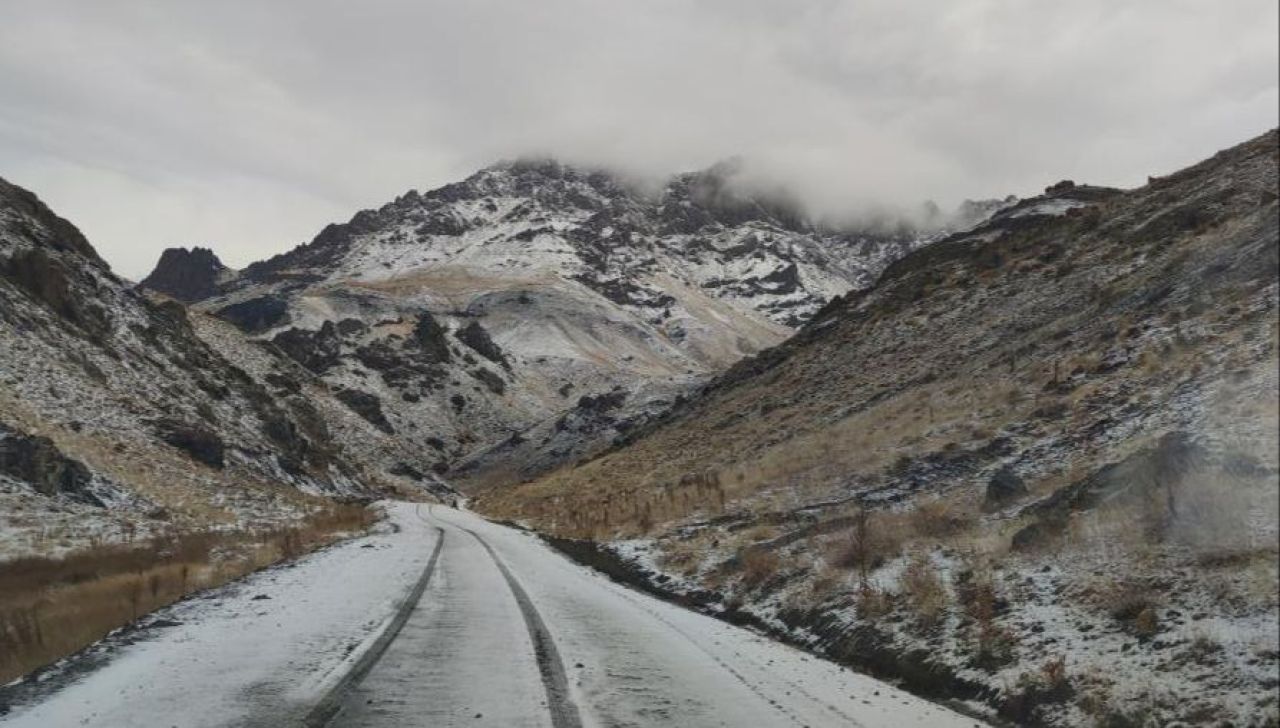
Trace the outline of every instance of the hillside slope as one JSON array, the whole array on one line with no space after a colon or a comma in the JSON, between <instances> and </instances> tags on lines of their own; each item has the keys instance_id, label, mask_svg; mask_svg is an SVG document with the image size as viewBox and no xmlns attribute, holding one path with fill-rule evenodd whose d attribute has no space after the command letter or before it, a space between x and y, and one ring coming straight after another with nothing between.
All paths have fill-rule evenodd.
<instances>
[{"instance_id":1,"label":"hillside slope","mask_svg":"<svg viewBox=\"0 0 1280 728\"><path fill-rule=\"evenodd\" d=\"M660 192L645 192L607 173L538 160L498 163L460 182L421 194L413 190L379 209L362 211L345 224L328 226L310 243L234 274L223 274L206 255L170 251L150 280L162 290L234 322L251 335L272 342L328 383L379 428L433 455L436 472L475 487L508 482L584 456L671 405L675 398L741 358L780 342L832 297L868 285L891 261L933 238L901 223L872 232L852 232L813 225L785 198L744 193L736 185L733 164L672 178ZM978 218L1000 203L968 205L970 218ZM191 291L170 284L192 280Z\"/></svg>"},{"instance_id":2,"label":"hillside slope","mask_svg":"<svg viewBox=\"0 0 1280 728\"><path fill-rule=\"evenodd\" d=\"M983 701L1018 723L1136 725L1144 719L1273 726L1277 718L1277 410L1277 135L1274 131L1130 192L1061 183L972 229L893 262L875 287L831 302L794 339L738 364L674 412L588 463L482 499L480 509L562 536L595 539L689 598L764 623L812 646L935 695Z\"/></svg>"},{"instance_id":3,"label":"hillside slope","mask_svg":"<svg viewBox=\"0 0 1280 728\"><path fill-rule=\"evenodd\" d=\"M336 533L367 526L370 516L357 503L388 493L450 492L424 472L430 463L350 411L322 383L272 346L247 342L233 327L170 301L154 302L114 275L73 224L56 216L32 194L0 179L0 567L0 682L77 648L139 615L187 593L331 540Z\"/></svg>"}]
</instances>

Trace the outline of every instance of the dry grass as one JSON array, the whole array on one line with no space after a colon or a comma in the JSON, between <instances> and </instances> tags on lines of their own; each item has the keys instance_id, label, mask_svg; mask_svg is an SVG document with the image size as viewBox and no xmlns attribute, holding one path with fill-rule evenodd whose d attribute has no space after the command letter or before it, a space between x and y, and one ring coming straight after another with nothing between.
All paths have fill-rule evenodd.
<instances>
[{"instance_id":1,"label":"dry grass","mask_svg":"<svg viewBox=\"0 0 1280 728\"><path fill-rule=\"evenodd\" d=\"M858 590L855 603L856 614L860 619L870 622L881 618L892 612L894 604L894 596L887 591L867 583L863 583Z\"/></svg>"},{"instance_id":2,"label":"dry grass","mask_svg":"<svg viewBox=\"0 0 1280 728\"><path fill-rule=\"evenodd\" d=\"M918 501L914 507L905 513L905 525L916 538L941 540L953 537L977 522L976 514L967 511L957 502L940 498Z\"/></svg>"},{"instance_id":3,"label":"dry grass","mask_svg":"<svg viewBox=\"0 0 1280 728\"><path fill-rule=\"evenodd\" d=\"M747 588L752 589L762 586L775 577L781 568L782 561L778 555L773 552L760 548L749 548L738 554L741 566L742 582Z\"/></svg>"},{"instance_id":4,"label":"dry grass","mask_svg":"<svg viewBox=\"0 0 1280 728\"><path fill-rule=\"evenodd\" d=\"M1156 610L1158 603L1158 595L1150 586L1140 580L1126 579L1112 582L1096 593L1095 601L1106 613L1137 636L1145 639L1153 636L1158 632L1160 627Z\"/></svg>"},{"instance_id":5,"label":"dry grass","mask_svg":"<svg viewBox=\"0 0 1280 728\"><path fill-rule=\"evenodd\" d=\"M528 520L539 527L569 537L603 539L643 535L662 525L698 514L709 516L724 513L729 506L757 506L773 492L797 502L833 479L876 475L892 465L904 450L916 451L938 450L957 442L986 441L1001 425L1020 418L1037 404L1034 392L999 378L992 380L960 377L924 386L833 422L812 423L803 417L787 428L788 437L780 443L739 452L736 443L752 443L758 437L741 433L727 447L713 433L658 446L671 448L666 457L650 460L646 448L623 450L576 467L567 467L534 481L480 497L478 508L499 517ZM747 418L745 427L774 433L790 412L784 408L764 418ZM707 456L698 460L705 470L693 473L673 469L704 451Z\"/></svg>"},{"instance_id":6,"label":"dry grass","mask_svg":"<svg viewBox=\"0 0 1280 728\"><path fill-rule=\"evenodd\" d=\"M89 645L112 630L198 590L217 586L278 561L291 559L333 541L336 534L363 530L373 523L374 513L357 506L332 504L311 513L295 526L265 531L204 531L158 537L140 543L107 545L71 552L60 558L29 557L0 563L0 684Z\"/></svg>"},{"instance_id":7,"label":"dry grass","mask_svg":"<svg viewBox=\"0 0 1280 728\"><path fill-rule=\"evenodd\" d=\"M901 541L895 538L893 532L880 527L879 514L874 514L864 508L858 508L853 515L853 526L827 544L826 561L836 568L856 571L861 581L865 582L870 572L888 559L897 555L901 549Z\"/></svg>"},{"instance_id":8,"label":"dry grass","mask_svg":"<svg viewBox=\"0 0 1280 728\"><path fill-rule=\"evenodd\" d=\"M920 500L909 508L895 511L872 511L861 506L855 507L851 514L853 525L826 543L825 561L836 568L855 571L863 578L887 561L899 556L906 547L915 544L931 545L944 541L954 544L964 535L969 534L979 522L972 499L960 492L950 496Z\"/></svg>"},{"instance_id":9,"label":"dry grass","mask_svg":"<svg viewBox=\"0 0 1280 728\"><path fill-rule=\"evenodd\" d=\"M902 591L907 606L911 608L920 627L926 630L931 630L938 626L946 616L949 599L949 595L937 568L926 553L918 553L912 556L903 572L901 581Z\"/></svg>"},{"instance_id":10,"label":"dry grass","mask_svg":"<svg viewBox=\"0 0 1280 728\"><path fill-rule=\"evenodd\" d=\"M665 543L655 562L664 571L692 575L703 561L707 554L714 546L715 536L709 533L701 533L689 538Z\"/></svg>"}]
</instances>

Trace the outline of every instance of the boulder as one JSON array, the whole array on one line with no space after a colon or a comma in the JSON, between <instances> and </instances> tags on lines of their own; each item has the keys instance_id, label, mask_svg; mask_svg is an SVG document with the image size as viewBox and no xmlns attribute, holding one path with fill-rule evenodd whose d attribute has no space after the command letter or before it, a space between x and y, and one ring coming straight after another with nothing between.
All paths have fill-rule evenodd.
<instances>
[{"instance_id":1,"label":"boulder","mask_svg":"<svg viewBox=\"0 0 1280 728\"><path fill-rule=\"evenodd\" d=\"M1028 491L1024 482L1010 467L1006 466L1000 468L992 477L986 487L984 502L984 508L991 510L999 508L1023 496L1027 495Z\"/></svg>"}]
</instances>

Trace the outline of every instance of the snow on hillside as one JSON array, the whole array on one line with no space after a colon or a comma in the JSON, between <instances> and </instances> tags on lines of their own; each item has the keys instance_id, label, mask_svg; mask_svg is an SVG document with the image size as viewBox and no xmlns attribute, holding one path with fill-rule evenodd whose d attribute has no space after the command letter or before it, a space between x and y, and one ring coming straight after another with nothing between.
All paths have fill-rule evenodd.
<instances>
[{"instance_id":1,"label":"snow on hillside","mask_svg":"<svg viewBox=\"0 0 1280 728\"><path fill-rule=\"evenodd\" d=\"M675 177L657 194L638 191L610 175L543 160L496 164L461 182L425 193L409 192L380 209L362 211L345 224L328 226L313 242L248 268L198 305L277 345L347 396L370 421L434 456L434 471L482 485L523 477L593 452L666 408L708 377L742 358L781 341L833 297L869 285L889 263L941 234L904 227L879 232L836 230L805 222L798 209L738 192L726 167ZM197 277L201 271L170 271L165 280ZM555 426L567 417L577 422L571 429ZM603 396L609 412L598 411Z\"/></svg>"}]
</instances>

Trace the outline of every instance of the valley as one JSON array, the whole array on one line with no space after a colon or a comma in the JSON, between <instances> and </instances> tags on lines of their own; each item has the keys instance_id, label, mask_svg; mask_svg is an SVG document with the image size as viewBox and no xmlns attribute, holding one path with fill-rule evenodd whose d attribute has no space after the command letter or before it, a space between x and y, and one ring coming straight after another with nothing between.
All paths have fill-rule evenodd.
<instances>
[{"instance_id":1,"label":"valley","mask_svg":"<svg viewBox=\"0 0 1280 728\"><path fill-rule=\"evenodd\" d=\"M617 175L540 158L498 163L458 182L362 211L292 250L235 271L210 248L171 248L140 284L118 277L79 231L23 188L0 181L0 681L0 724L145 724L193 689L203 700L184 725L400 725L420 719L467 725L972 725L975 721L1053 727L1163 723L1273 725L1276 717L1279 467L1277 136L1274 130L1133 190L1059 181L1034 197L968 202L953 214L842 226L809 218L785 193L750 191L729 162L644 187Z\"/></svg>"}]
</instances>

